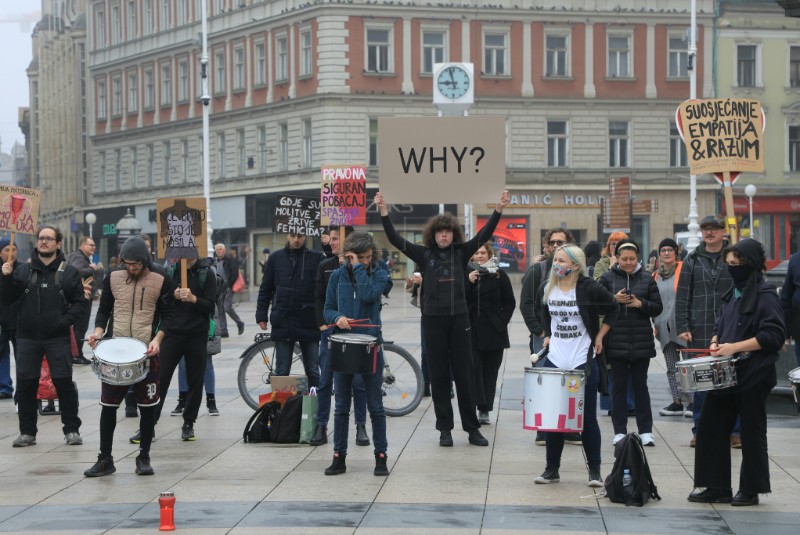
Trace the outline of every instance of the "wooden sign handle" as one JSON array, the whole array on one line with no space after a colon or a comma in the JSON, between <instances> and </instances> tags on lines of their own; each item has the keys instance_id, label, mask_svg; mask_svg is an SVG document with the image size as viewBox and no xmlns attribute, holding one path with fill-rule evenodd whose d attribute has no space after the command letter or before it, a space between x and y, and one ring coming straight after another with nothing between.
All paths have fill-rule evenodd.
<instances>
[{"instance_id":1,"label":"wooden sign handle","mask_svg":"<svg viewBox=\"0 0 800 535\"><path fill-rule=\"evenodd\" d=\"M732 187L731 176L729 171L725 171L723 174L723 184L726 208L726 227L730 236L730 244L736 244L738 241L738 233L737 224L734 207Z\"/></svg>"},{"instance_id":2,"label":"wooden sign handle","mask_svg":"<svg viewBox=\"0 0 800 535\"><path fill-rule=\"evenodd\" d=\"M15 261L15 257L16 255L14 251L15 251L15 231L12 230L11 233L10 237L9 252L9 262L13 263Z\"/></svg>"},{"instance_id":3,"label":"wooden sign handle","mask_svg":"<svg viewBox=\"0 0 800 535\"><path fill-rule=\"evenodd\" d=\"M181 288L188 288L187 277L187 266L185 258L181 258L180 261L181 286Z\"/></svg>"}]
</instances>

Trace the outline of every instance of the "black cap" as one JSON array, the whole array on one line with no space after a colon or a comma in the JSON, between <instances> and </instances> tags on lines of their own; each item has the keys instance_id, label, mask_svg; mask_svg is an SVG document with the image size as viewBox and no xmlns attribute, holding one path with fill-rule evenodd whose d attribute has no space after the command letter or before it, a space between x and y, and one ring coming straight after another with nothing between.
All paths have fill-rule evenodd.
<instances>
[{"instance_id":1,"label":"black cap","mask_svg":"<svg viewBox=\"0 0 800 535\"><path fill-rule=\"evenodd\" d=\"M708 215L702 219L699 226L702 228L704 227L709 228L725 229L725 225L723 220L721 217L714 215Z\"/></svg>"}]
</instances>

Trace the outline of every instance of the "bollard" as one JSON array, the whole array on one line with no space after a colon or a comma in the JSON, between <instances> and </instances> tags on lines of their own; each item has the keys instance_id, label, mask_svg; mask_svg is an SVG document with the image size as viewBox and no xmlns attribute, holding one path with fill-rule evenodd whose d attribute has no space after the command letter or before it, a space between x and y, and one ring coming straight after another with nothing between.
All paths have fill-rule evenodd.
<instances>
[{"instance_id":1,"label":"bollard","mask_svg":"<svg viewBox=\"0 0 800 535\"><path fill-rule=\"evenodd\" d=\"M173 491L160 492L159 502L160 508L160 531L171 531L176 529L174 523L174 513L175 497Z\"/></svg>"}]
</instances>

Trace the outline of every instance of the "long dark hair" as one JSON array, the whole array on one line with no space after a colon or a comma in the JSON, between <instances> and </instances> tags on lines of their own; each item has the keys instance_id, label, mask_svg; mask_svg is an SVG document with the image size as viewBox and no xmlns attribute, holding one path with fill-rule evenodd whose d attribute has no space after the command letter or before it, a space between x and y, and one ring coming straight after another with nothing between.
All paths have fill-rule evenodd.
<instances>
[{"instance_id":1,"label":"long dark hair","mask_svg":"<svg viewBox=\"0 0 800 535\"><path fill-rule=\"evenodd\" d=\"M446 212L443 214L439 214L432 217L427 221L423 231L423 244L429 248L437 248L435 237L436 232L443 230L451 230L453 233L453 244L463 243L465 240L464 233L458 220L452 213Z\"/></svg>"}]
</instances>

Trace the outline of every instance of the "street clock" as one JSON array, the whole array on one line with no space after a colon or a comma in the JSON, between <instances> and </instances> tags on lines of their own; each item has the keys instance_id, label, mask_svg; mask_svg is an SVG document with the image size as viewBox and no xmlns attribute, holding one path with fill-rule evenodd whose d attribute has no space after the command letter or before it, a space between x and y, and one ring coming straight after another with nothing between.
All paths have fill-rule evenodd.
<instances>
[{"instance_id":1,"label":"street clock","mask_svg":"<svg viewBox=\"0 0 800 535\"><path fill-rule=\"evenodd\" d=\"M433 102L443 116L463 116L474 102L474 68L472 63L436 63L433 70Z\"/></svg>"}]
</instances>

